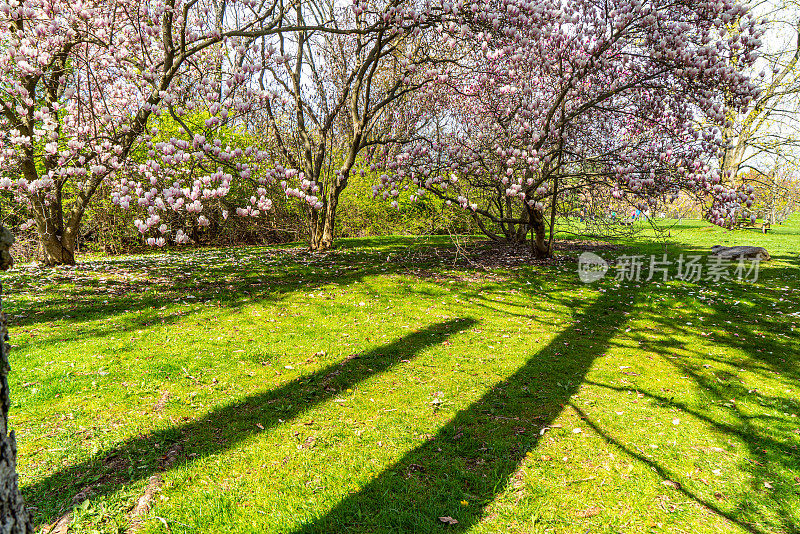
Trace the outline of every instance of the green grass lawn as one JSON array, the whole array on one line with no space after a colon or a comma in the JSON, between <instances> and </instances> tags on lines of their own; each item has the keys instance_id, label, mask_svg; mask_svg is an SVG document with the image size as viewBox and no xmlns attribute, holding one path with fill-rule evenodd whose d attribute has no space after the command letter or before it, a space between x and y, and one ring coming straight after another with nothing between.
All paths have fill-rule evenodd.
<instances>
[{"instance_id":1,"label":"green grass lawn","mask_svg":"<svg viewBox=\"0 0 800 534\"><path fill-rule=\"evenodd\" d=\"M87 261L76 269L19 267L4 276L12 346L12 424L18 433L21 485L42 530L72 509L69 532L125 532L131 510L155 474L164 482L143 522L143 532L195 533L570 532L791 533L800 529L800 218L765 235L749 231L730 232L687 220L670 230L669 243L641 237L624 241L625 249L598 252L607 259L623 254L704 253L713 244L766 245L775 259L762 266L758 282L618 282L611 276L588 286L579 281L574 262L482 268L474 263L490 255L471 244L472 258L456 255L446 239L382 238L344 241L329 255L310 255L284 247L186 251Z\"/></svg>"}]
</instances>

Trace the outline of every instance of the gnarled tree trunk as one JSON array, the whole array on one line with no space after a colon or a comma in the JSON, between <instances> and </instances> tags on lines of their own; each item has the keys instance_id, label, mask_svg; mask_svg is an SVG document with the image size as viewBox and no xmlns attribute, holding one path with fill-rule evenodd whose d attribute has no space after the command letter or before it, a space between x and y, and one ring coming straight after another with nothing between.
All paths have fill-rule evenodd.
<instances>
[{"instance_id":1,"label":"gnarled tree trunk","mask_svg":"<svg viewBox=\"0 0 800 534\"><path fill-rule=\"evenodd\" d=\"M75 265L75 260L74 256L75 248L74 241L67 240L62 236L39 232L39 253L42 263L49 266L60 265Z\"/></svg>"},{"instance_id":2,"label":"gnarled tree trunk","mask_svg":"<svg viewBox=\"0 0 800 534\"><path fill-rule=\"evenodd\" d=\"M17 451L14 431L8 432L8 413L10 406L9 388L7 379L10 368L8 353L9 349L6 316L2 309L2 285L0 282L0 532L10 534L32 534L34 531L31 519L18 486L18 476L16 470L16 459ZM5 270L13 266L13 260L10 255L9 249L13 243L13 235L4 227L0 227L0 269Z\"/></svg>"},{"instance_id":3,"label":"gnarled tree trunk","mask_svg":"<svg viewBox=\"0 0 800 534\"><path fill-rule=\"evenodd\" d=\"M84 209L82 205L76 205L65 218L60 190L55 198L46 203L41 199L35 199L33 213L36 224L39 241L39 258L42 263L49 266L60 265L75 265L74 255L77 242L77 236Z\"/></svg>"},{"instance_id":4,"label":"gnarled tree trunk","mask_svg":"<svg viewBox=\"0 0 800 534\"><path fill-rule=\"evenodd\" d=\"M529 208L530 225L532 230L531 249L531 253L537 258L542 259L547 258L551 255L546 238L546 228L544 214L541 210L534 208Z\"/></svg>"}]
</instances>

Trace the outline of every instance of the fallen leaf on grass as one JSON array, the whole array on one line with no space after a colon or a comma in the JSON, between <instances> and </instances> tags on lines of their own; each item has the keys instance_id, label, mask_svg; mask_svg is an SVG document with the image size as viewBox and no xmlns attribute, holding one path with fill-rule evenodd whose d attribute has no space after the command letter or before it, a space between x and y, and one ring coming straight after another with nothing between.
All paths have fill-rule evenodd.
<instances>
[{"instance_id":1,"label":"fallen leaf on grass","mask_svg":"<svg viewBox=\"0 0 800 534\"><path fill-rule=\"evenodd\" d=\"M449 516L444 516L438 518L440 522L450 525L454 525L459 524L457 520Z\"/></svg>"},{"instance_id":2,"label":"fallen leaf on grass","mask_svg":"<svg viewBox=\"0 0 800 534\"><path fill-rule=\"evenodd\" d=\"M601 513L601 509L595 505L591 507L584 510L580 510L576 512L576 516L582 518L590 518L598 515Z\"/></svg>"},{"instance_id":3,"label":"fallen leaf on grass","mask_svg":"<svg viewBox=\"0 0 800 534\"><path fill-rule=\"evenodd\" d=\"M153 412L161 412L165 407L167 402L170 398L170 391L164 390L161 395L159 399L153 407Z\"/></svg>"},{"instance_id":4,"label":"fallen leaf on grass","mask_svg":"<svg viewBox=\"0 0 800 534\"><path fill-rule=\"evenodd\" d=\"M681 485L678 483L670 480L664 480L662 483L663 485L677 489L681 489Z\"/></svg>"},{"instance_id":5,"label":"fallen leaf on grass","mask_svg":"<svg viewBox=\"0 0 800 534\"><path fill-rule=\"evenodd\" d=\"M172 445L169 449L159 460L159 465L161 469L165 470L169 469L177 462L179 455L183 450L183 446L182 442L178 441Z\"/></svg>"}]
</instances>

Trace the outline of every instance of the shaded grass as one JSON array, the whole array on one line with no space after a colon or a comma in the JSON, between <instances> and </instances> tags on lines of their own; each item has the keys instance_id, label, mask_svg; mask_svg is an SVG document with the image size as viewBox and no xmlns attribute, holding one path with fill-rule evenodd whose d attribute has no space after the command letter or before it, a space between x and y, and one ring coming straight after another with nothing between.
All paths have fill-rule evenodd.
<instances>
[{"instance_id":1,"label":"shaded grass","mask_svg":"<svg viewBox=\"0 0 800 534\"><path fill-rule=\"evenodd\" d=\"M800 521L798 354L798 221L750 242L692 222L664 243L641 239L624 241L628 254L692 253L716 244L765 244L776 260L765 266L758 282L621 284L610 277L589 287L579 283L573 264L523 265L485 271L443 253L443 242L396 238L346 241L340 251L320 256L267 247L196 251L92 261L75 270L19 268L7 278L14 350L12 423L18 432L22 485L41 525L74 508L72 532L119 532L151 473L161 472L166 483L145 525L149 532L471 532L797 532ZM164 467L169 450L179 451L176 465ZM439 516L453 517L460 523L446 527Z\"/></svg>"}]
</instances>

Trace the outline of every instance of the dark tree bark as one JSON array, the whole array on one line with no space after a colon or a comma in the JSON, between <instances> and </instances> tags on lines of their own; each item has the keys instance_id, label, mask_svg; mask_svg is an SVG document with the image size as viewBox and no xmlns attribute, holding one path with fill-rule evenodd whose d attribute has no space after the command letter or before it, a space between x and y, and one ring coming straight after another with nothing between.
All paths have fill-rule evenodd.
<instances>
[{"instance_id":1,"label":"dark tree bark","mask_svg":"<svg viewBox=\"0 0 800 534\"><path fill-rule=\"evenodd\" d=\"M43 264L48 266L63 265L75 265L75 245L74 240L69 239L50 233L45 233L39 232L39 238L40 248L39 252L40 258Z\"/></svg>"},{"instance_id":2,"label":"dark tree bark","mask_svg":"<svg viewBox=\"0 0 800 534\"><path fill-rule=\"evenodd\" d=\"M0 532L7 534L32 534L34 531L31 519L18 486L18 477L16 469L16 460L17 450L14 432L8 432L8 413L10 406L9 386L7 378L10 370L8 336L6 316L2 309L2 284L0 283L0 420ZM6 228L0 226L0 269L6 270L14 264L8 249L13 245L13 236Z\"/></svg>"},{"instance_id":3,"label":"dark tree bark","mask_svg":"<svg viewBox=\"0 0 800 534\"><path fill-rule=\"evenodd\" d=\"M554 188L552 198L549 239L547 249L547 257L551 257L553 249L555 228L557 209L557 204L559 180L559 173L556 173L554 179Z\"/></svg>"},{"instance_id":4,"label":"dark tree bark","mask_svg":"<svg viewBox=\"0 0 800 534\"><path fill-rule=\"evenodd\" d=\"M31 203L33 207L32 214L36 223L39 242L39 258L43 264L48 266L61 265L75 265L74 256L80 224L86 208L86 203L76 202L71 210L65 210L62 192L63 182L59 181L55 185L55 197L48 202L41 196L31 197ZM30 181L38 180L38 175L30 171L25 173L25 177Z\"/></svg>"},{"instance_id":5,"label":"dark tree bark","mask_svg":"<svg viewBox=\"0 0 800 534\"><path fill-rule=\"evenodd\" d=\"M531 251L534 256L539 259L549 258L549 247L546 241L546 228L544 214L541 210L534 208L529 208L531 227L533 235L531 241Z\"/></svg>"}]
</instances>

